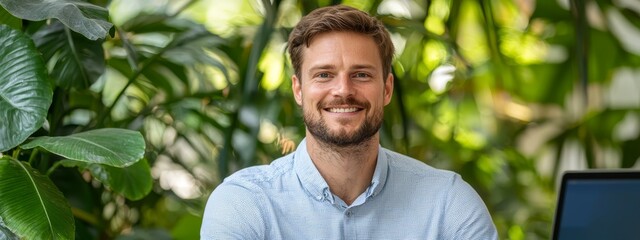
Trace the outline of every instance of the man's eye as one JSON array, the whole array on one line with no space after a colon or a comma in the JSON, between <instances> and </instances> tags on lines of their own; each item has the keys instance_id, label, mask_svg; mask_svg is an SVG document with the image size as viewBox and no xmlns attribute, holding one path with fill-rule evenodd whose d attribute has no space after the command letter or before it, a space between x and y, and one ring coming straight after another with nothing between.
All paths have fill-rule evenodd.
<instances>
[{"instance_id":1,"label":"man's eye","mask_svg":"<svg viewBox=\"0 0 640 240\"><path fill-rule=\"evenodd\" d=\"M354 77L359 78L365 78L369 77L369 75L363 72L358 72L360 73L356 73L354 76Z\"/></svg>"},{"instance_id":2,"label":"man's eye","mask_svg":"<svg viewBox=\"0 0 640 240\"><path fill-rule=\"evenodd\" d=\"M321 73L317 75L319 78L327 78L331 76L327 73Z\"/></svg>"}]
</instances>

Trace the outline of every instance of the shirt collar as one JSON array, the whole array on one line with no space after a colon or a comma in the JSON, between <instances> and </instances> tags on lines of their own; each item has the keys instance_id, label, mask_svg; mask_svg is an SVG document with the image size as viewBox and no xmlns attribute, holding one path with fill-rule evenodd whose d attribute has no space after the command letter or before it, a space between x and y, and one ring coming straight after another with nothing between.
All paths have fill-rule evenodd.
<instances>
[{"instance_id":1,"label":"shirt collar","mask_svg":"<svg viewBox=\"0 0 640 240\"><path fill-rule=\"evenodd\" d=\"M379 146L376 166L372 180L371 186L367 190L367 197L375 196L382 190L385 184L387 179L388 167L389 169L387 156L381 146Z\"/></svg>"},{"instance_id":2,"label":"shirt collar","mask_svg":"<svg viewBox=\"0 0 640 240\"><path fill-rule=\"evenodd\" d=\"M311 197L315 198L316 200L321 201L325 198L329 198L331 196L328 185L319 172L311 160L306 147L306 139L303 139L298 146L295 153L294 158L294 168L297 175L303 187Z\"/></svg>"},{"instance_id":3,"label":"shirt collar","mask_svg":"<svg viewBox=\"0 0 640 240\"><path fill-rule=\"evenodd\" d=\"M333 196L330 191L328 185L315 166L310 158L309 154L306 147L306 139L303 139L298 146L294 155L294 169L303 187L309 195L319 201L326 199L329 199L333 204ZM387 178L388 168L388 161L382 147L379 147L376 166L372 179L371 184L365 191L366 196L367 198L378 194L384 186Z\"/></svg>"}]
</instances>

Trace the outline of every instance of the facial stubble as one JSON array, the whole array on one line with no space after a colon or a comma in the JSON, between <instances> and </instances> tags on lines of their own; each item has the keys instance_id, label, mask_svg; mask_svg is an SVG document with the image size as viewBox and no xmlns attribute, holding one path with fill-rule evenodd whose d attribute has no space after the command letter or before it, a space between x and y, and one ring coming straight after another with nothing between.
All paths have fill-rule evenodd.
<instances>
[{"instance_id":1,"label":"facial stubble","mask_svg":"<svg viewBox=\"0 0 640 240\"><path fill-rule=\"evenodd\" d=\"M343 128L337 132L330 130L322 116L322 112L326 104L320 103L314 108L308 109L303 107L303 119L306 126L309 131L315 138L324 143L336 147L345 147L356 146L364 143L371 139L379 130L381 128L383 115L383 109L372 109L368 103L360 102L351 97L347 97L347 98L334 100L330 105L343 105L360 106L364 109L360 111L373 111L372 117L366 117L363 123L358 127L354 133L348 134ZM314 113L308 111L317 111L319 117L313 117Z\"/></svg>"}]
</instances>

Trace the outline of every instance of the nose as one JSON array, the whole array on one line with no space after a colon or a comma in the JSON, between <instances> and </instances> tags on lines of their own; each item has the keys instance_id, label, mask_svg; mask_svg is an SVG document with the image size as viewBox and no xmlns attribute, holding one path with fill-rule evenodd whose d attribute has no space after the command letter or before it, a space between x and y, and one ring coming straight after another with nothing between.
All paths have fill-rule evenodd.
<instances>
[{"instance_id":1,"label":"nose","mask_svg":"<svg viewBox=\"0 0 640 240\"><path fill-rule=\"evenodd\" d=\"M336 97L337 96L345 97L354 95L355 89L353 85L354 84L351 80L348 74L340 74L337 78L335 84L333 88L333 93Z\"/></svg>"}]
</instances>

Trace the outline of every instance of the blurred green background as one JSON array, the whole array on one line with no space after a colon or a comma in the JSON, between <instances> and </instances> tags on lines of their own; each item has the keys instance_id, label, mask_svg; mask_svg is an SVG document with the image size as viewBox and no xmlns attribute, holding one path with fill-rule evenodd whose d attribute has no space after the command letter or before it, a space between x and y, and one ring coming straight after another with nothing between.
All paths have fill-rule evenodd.
<instances>
[{"instance_id":1,"label":"blurred green background","mask_svg":"<svg viewBox=\"0 0 640 240\"><path fill-rule=\"evenodd\" d=\"M382 146L413 157L433 166L457 172L478 191L486 203L502 239L548 239L554 214L557 180L563 170L595 168L640 168L640 29L640 2L633 0L424 0L345 1L251 0L94 0L88 2L108 8L111 22L115 25L112 35L101 41L103 63L92 66L102 68L93 80L80 85L58 83L49 115L55 115L57 127L53 135L63 135L87 129L115 127L142 131L147 145L145 156L151 168L154 188L141 200L130 200L114 193L86 173L70 169L60 170L50 177L70 201L76 220L76 239L198 239L203 209L208 195L223 178L241 168L269 162L291 151L304 136L304 126L290 89L291 66L285 53L287 35L303 15L319 7L339 3L356 7L379 17L388 27L397 50L393 70L396 79L393 100L386 110L381 136ZM23 26L26 33L48 23L42 21ZM89 63L96 56L79 56Z\"/></svg>"}]
</instances>

